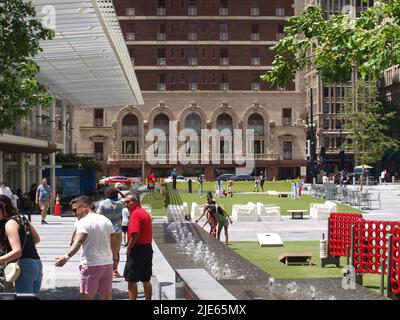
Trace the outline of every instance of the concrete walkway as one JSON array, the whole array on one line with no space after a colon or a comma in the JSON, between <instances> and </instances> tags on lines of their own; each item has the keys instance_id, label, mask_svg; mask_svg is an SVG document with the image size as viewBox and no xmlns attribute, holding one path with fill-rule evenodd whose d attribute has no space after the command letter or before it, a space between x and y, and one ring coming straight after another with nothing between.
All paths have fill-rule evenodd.
<instances>
[{"instance_id":1,"label":"concrete walkway","mask_svg":"<svg viewBox=\"0 0 400 320\"><path fill-rule=\"evenodd\" d=\"M257 241L256 233L265 233L269 232L278 233L283 241L320 240L323 232L327 236L327 229L328 225L326 220L319 220L311 218L299 219L292 220L290 216L282 216L282 221L246 222L235 222L229 226L229 237L230 241ZM380 192L381 200L381 209L378 208L380 204L373 202L374 209L365 210L364 218L370 220L396 220L400 221L400 184L385 184L387 185L370 186L364 187L364 190L368 190L375 195ZM356 187L350 186L351 190ZM220 238L223 239L223 234Z\"/></svg>"},{"instance_id":2,"label":"concrete walkway","mask_svg":"<svg viewBox=\"0 0 400 320\"><path fill-rule=\"evenodd\" d=\"M57 269L54 265L55 257L67 253L75 219L71 217L48 216L49 225L40 225L40 217L35 215L32 220L41 237L41 241L38 248L44 267L44 276L42 284L41 299L81 299L79 292L79 252L63 267ZM308 218L292 220L290 216L283 216L281 221L255 222L234 222L229 228L230 241L257 241L256 233L272 232L279 233L283 241L320 240L322 233L327 233L327 221ZM400 186L391 184L368 187L372 193L381 192L382 209L366 210L365 219L389 220L400 220ZM175 274L155 244L153 243L154 256L153 261L153 273L155 277L152 280L154 288L154 299L159 299L159 292L158 288L163 287L163 291L170 299L174 299L174 290ZM113 280L113 299L127 299L127 284L123 278ZM122 275L126 260L125 248L121 247L121 260L119 266L119 271ZM139 299L144 299L142 287L139 285ZM220 240L224 240L223 230Z\"/></svg>"}]
</instances>

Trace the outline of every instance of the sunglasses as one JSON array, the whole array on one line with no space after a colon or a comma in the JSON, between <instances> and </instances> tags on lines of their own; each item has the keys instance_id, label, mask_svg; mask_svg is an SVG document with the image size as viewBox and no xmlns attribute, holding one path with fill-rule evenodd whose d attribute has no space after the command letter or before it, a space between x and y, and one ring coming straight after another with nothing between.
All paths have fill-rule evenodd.
<instances>
[{"instance_id":1,"label":"sunglasses","mask_svg":"<svg viewBox=\"0 0 400 320\"><path fill-rule=\"evenodd\" d=\"M124 204L127 205L133 201L131 201L127 200L129 201L124 201Z\"/></svg>"},{"instance_id":2,"label":"sunglasses","mask_svg":"<svg viewBox=\"0 0 400 320\"><path fill-rule=\"evenodd\" d=\"M77 213L77 210L80 208L73 208L72 211L73 213Z\"/></svg>"}]
</instances>

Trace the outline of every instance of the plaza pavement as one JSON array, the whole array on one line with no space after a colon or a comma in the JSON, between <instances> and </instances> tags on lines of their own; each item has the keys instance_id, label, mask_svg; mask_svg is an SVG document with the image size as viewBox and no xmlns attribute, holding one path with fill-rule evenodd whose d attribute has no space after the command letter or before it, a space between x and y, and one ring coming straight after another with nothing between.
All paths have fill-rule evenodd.
<instances>
[{"instance_id":1,"label":"plaza pavement","mask_svg":"<svg viewBox=\"0 0 400 320\"><path fill-rule=\"evenodd\" d=\"M40 299L81 299L79 292L79 252L63 267L58 269L54 265L55 257L67 253L75 219L71 217L48 216L47 220L49 225L40 225L40 216L34 215L32 221L41 236L41 241L38 248L44 267L44 275ZM282 216L282 221L254 222L234 222L229 228L230 241L257 241L256 234L270 232L279 233L283 241L319 240L322 234L327 232L327 221L307 218L294 220L287 216ZM372 192L381 192L382 209L366 210L365 218L381 220L400 220L400 185L391 184L368 187ZM174 273L153 241L154 256L153 261L153 273L160 283L169 285L170 297L174 295L173 289ZM113 281L113 299L127 299L127 284L123 278L118 278ZM126 259L125 248L121 247L121 260L119 266L119 271L122 275ZM139 285L139 299L144 299L142 287ZM264 195L260 194L260 202ZM225 239L222 234L221 240Z\"/></svg>"},{"instance_id":2,"label":"plaza pavement","mask_svg":"<svg viewBox=\"0 0 400 320\"><path fill-rule=\"evenodd\" d=\"M229 226L229 241L257 241L256 233L278 233L283 241L321 240L323 232L327 237L327 221L309 218L299 219L291 219L291 216L282 216L282 221L245 222L235 222ZM384 185L371 186L363 187L375 194L380 193L382 207L378 210L378 203L373 202L373 209L365 210L364 218L370 220L400 220L400 184L386 184ZM261 203L264 195L260 193L260 201ZM356 186L349 186L350 189L354 189Z\"/></svg>"}]
</instances>

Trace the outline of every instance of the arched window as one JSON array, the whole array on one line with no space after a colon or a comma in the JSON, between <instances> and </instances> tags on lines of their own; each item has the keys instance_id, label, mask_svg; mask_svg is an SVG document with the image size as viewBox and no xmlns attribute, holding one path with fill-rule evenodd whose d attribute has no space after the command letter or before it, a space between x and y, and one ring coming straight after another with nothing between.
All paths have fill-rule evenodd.
<instances>
[{"instance_id":1,"label":"arched window","mask_svg":"<svg viewBox=\"0 0 400 320\"><path fill-rule=\"evenodd\" d=\"M153 127L156 129L160 129L164 132L166 137L170 136L169 135L169 118L167 115L163 114L159 114L154 118L153 123ZM158 139L155 139L156 146L155 149L155 154L167 154L168 152L168 139L167 137L167 141L158 141Z\"/></svg>"},{"instance_id":2,"label":"arched window","mask_svg":"<svg viewBox=\"0 0 400 320\"><path fill-rule=\"evenodd\" d=\"M196 113L190 113L185 119L185 128L190 128L196 131L199 136L201 133L202 125L202 121L200 116Z\"/></svg>"},{"instance_id":3,"label":"arched window","mask_svg":"<svg viewBox=\"0 0 400 320\"><path fill-rule=\"evenodd\" d=\"M163 114L159 114L154 118L153 123L154 124L153 127L159 129L163 130L166 136L170 135L169 134L169 118L167 115Z\"/></svg>"},{"instance_id":4,"label":"arched window","mask_svg":"<svg viewBox=\"0 0 400 320\"><path fill-rule=\"evenodd\" d=\"M233 130L233 122L232 118L229 114L225 113L222 114L217 117L217 129L219 130L228 129Z\"/></svg>"},{"instance_id":5,"label":"arched window","mask_svg":"<svg viewBox=\"0 0 400 320\"><path fill-rule=\"evenodd\" d=\"M262 116L256 113L253 113L248 119L248 123L247 128L249 129L253 129L254 131L254 135L257 136L262 136L265 134L264 127L265 125L264 120Z\"/></svg>"},{"instance_id":6,"label":"arched window","mask_svg":"<svg viewBox=\"0 0 400 320\"><path fill-rule=\"evenodd\" d=\"M188 128L195 130L198 136L200 137L201 135L202 124L202 120L200 116L196 113L191 113L185 117L185 128L190 129ZM189 137L187 137L186 146L186 153L187 155L200 153L201 150L200 145L200 141L189 141Z\"/></svg>"},{"instance_id":7,"label":"arched window","mask_svg":"<svg viewBox=\"0 0 400 320\"><path fill-rule=\"evenodd\" d=\"M131 114L129 114L124 117L122 121L122 135L123 137L134 136L139 136L139 123L138 119L135 115Z\"/></svg>"}]
</instances>

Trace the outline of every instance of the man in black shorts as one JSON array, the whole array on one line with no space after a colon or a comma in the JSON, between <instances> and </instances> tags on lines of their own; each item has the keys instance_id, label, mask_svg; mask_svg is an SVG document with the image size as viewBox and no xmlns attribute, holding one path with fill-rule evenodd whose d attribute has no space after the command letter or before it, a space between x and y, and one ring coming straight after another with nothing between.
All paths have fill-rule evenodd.
<instances>
[{"instance_id":1,"label":"man in black shorts","mask_svg":"<svg viewBox=\"0 0 400 320\"><path fill-rule=\"evenodd\" d=\"M128 227L127 261L125 266L124 275L125 279L128 283L128 292L130 300L136 300L137 296L137 282L142 282L143 284L145 297L146 300L151 300L152 292L152 287L151 283L153 250L151 245L152 241L152 223L150 214L140 207L140 197L138 193L132 192L127 194L124 200L126 206L130 212L130 219Z\"/></svg>"}]
</instances>

